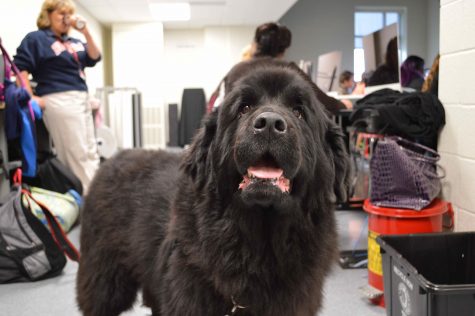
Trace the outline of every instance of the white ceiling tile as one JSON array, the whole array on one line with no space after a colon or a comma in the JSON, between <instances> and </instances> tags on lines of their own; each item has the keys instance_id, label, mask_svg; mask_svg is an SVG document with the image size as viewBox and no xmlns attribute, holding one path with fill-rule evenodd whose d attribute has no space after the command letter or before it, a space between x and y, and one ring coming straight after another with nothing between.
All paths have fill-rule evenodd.
<instances>
[{"instance_id":1,"label":"white ceiling tile","mask_svg":"<svg viewBox=\"0 0 475 316\"><path fill-rule=\"evenodd\" d=\"M167 28L192 28L208 26L229 25L254 25L269 21L276 21L294 4L299 0L262 0L258 1L252 0L188 0L191 4L191 20L186 22L167 22L163 24ZM150 22L152 19L148 6L148 2L178 2L187 0L76 0L79 4L87 10L99 21L106 24L117 22Z\"/></svg>"}]
</instances>

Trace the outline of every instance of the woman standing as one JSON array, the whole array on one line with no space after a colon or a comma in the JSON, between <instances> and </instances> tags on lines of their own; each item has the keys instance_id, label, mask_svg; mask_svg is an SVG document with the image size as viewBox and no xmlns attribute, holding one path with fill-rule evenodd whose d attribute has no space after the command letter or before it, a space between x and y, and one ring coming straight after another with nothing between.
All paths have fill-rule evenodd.
<instances>
[{"instance_id":1,"label":"woman standing","mask_svg":"<svg viewBox=\"0 0 475 316\"><path fill-rule=\"evenodd\" d=\"M99 164L91 109L88 105L88 95L84 68L94 66L101 58L101 53L90 33L86 22L74 15L75 7L71 0L44 0L37 22L38 30L27 34L18 48L14 60L27 84L27 89L43 110L43 119L52 139L59 159L71 169L80 179L85 193ZM67 35L72 27L84 35L86 43ZM30 73L37 85L33 93L29 80Z\"/></svg>"}]
</instances>

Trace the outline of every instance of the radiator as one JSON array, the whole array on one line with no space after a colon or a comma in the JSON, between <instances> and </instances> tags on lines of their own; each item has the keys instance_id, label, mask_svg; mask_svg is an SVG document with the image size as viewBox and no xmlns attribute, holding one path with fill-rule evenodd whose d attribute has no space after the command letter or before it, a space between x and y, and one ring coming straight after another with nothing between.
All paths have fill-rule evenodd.
<instances>
[{"instance_id":1,"label":"radiator","mask_svg":"<svg viewBox=\"0 0 475 316\"><path fill-rule=\"evenodd\" d=\"M142 108L142 117L143 143L144 148L165 148L166 144L166 137L165 112L163 106L150 106Z\"/></svg>"},{"instance_id":2,"label":"radiator","mask_svg":"<svg viewBox=\"0 0 475 316\"><path fill-rule=\"evenodd\" d=\"M110 128L116 140L119 149L123 149L136 147L153 148L165 148L167 139L166 127L165 120L166 114L163 106L145 106L142 104L141 95L135 88L127 88L106 87L97 89L97 97L101 100L104 117L104 124Z\"/></svg>"}]
</instances>

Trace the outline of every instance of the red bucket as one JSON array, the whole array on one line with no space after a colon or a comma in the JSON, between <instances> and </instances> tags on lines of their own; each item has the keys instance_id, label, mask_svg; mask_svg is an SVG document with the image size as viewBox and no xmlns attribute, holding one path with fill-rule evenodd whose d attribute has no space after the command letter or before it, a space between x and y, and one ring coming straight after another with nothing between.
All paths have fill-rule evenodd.
<instances>
[{"instance_id":1,"label":"red bucket","mask_svg":"<svg viewBox=\"0 0 475 316\"><path fill-rule=\"evenodd\" d=\"M368 220L368 281L369 285L382 292L384 291L383 283L382 262L379 245L376 241L376 237L380 235L394 235L405 234L422 233L441 232L443 229L443 216L450 208L449 203L439 199L435 199L429 206L419 211L407 209L389 208L381 207L373 205L367 198L364 203L363 208L369 215ZM373 303L384 307L384 295L372 300Z\"/></svg>"}]
</instances>

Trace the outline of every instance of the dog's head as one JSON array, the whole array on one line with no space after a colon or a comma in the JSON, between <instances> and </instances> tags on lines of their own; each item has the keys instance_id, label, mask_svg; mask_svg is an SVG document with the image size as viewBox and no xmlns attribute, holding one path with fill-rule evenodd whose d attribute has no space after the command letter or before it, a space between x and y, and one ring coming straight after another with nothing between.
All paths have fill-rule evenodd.
<instances>
[{"instance_id":1,"label":"dog's head","mask_svg":"<svg viewBox=\"0 0 475 316\"><path fill-rule=\"evenodd\" d=\"M191 175L197 185L202 187L214 180L217 189L223 200L238 198L247 204L265 207L273 206L278 209L282 206L314 196L320 200L335 201L336 197L342 200L346 198L348 178L348 164L343 136L340 130L334 125L317 99L311 82L298 70L287 63L268 60L264 62L247 62L236 67L230 72L226 96L220 108L209 116L193 143L184 163L185 172Z\"/></svg>"}]
</instances>

